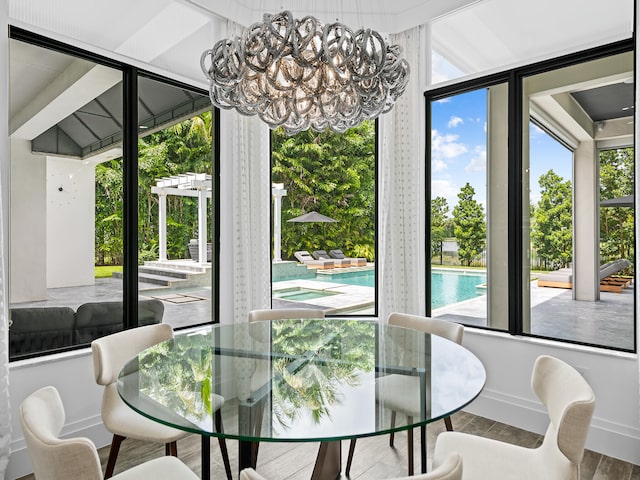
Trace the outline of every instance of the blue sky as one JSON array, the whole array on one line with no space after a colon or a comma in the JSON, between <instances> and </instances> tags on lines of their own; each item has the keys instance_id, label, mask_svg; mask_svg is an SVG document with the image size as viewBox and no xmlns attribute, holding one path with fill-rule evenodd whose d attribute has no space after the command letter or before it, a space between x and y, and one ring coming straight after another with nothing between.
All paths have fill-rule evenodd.
<instances>
[{"instance_id":1,"label":"blue sky","mask_svg":"<svg viewBox=\"0 0 640 480\"><path fill-rule=\"evenodd\" d=\"M442 101L435 102L432 106L432 160L431 169L432 197L441 196L446 197L450 212L458 201L458 194L467 181L475 188L475 199L486 206L486 89L482 89L457 95ZM539 199L538 177L551 169L566 180L571 180L571 152L532 123L530 131L531 165L531 196L534 203Z\"/></svg>"}]
</instances>

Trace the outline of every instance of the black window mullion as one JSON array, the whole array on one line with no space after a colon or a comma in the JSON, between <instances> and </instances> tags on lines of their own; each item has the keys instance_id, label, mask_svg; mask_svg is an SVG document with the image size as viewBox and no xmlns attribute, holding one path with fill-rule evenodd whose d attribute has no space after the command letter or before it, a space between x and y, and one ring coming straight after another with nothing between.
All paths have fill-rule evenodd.
<instances>
[{"instance_id":1,"label":"black window mullion","mask_svg":"<svg viewBox=\"0 0 640 480\"><path fill-rule=\"evenodd\" d=\"M508 297L509 301L508 312L508 329L510 333L518 335L523 333L523 275L523 263L522 204L523 200L522 177L522 142L523 122L522 77L512 71L509 75L508 98L508 221L507 230L509 250L508 255Z\"/></svg>"},{"instance_id":2,"label":"black window mullion","mask_svg":"<svg viewBox=\"0 0 640 480\"><path fill-rule=\"evenodd\" d=\"M123 228L124 232L123 245L123 279L124 329L135 328L138 324L138 173L138 70L134 67L126 67L123 73L123 116L124 120L123 137Z\"/></svg>"}]
</instances>

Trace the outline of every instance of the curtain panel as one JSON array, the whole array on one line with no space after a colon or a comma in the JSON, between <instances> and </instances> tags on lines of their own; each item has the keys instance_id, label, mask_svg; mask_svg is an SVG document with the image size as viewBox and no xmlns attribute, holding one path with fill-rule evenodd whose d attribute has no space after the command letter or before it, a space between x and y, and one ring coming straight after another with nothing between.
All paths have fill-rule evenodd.
<instances>
[{"instance_id":1,"label":"curtain panel","mask_svg":"<svg viewBox=\"0 0 640 480\"><path fill-rule=\"evenodd\" d=\"M387 316L394 311L415 314L425 314L425 244L424 236L425 216L424 120L423 74L426 60L421 48L424 42L424 26L416 28L390 36L390 44L400 44L411 69L410 80L406 91L390 112L381 116L379 121L380 133L378 140L380 151L378 162L379 182L378 206L379 212L378 238L379 242L378 259L378 317L386 323Z\"/></svg>"},{"instance_id":2,"label":"curtain panel","mask_svg":"<svg viewBox=\"0 0 640 480\"><path fill-rule=\"evenodd\" d=\"M0 235L0 479L4 479L10 453L11 427L11 419L9 399L9 362L8 331L9 325L7 297L8 293L6 281L7 271L7 249L6 232L8 232L6 224L8 220L7 210L9 148L8 143L8 116L3 114L0 118ZM9 53L8 30L8 5L6 0L0 0L0 23L3 33L0 37L0 76L5 79L0 90L0 105L8 106L8 76Z\"/></svg>"}]
</instances>

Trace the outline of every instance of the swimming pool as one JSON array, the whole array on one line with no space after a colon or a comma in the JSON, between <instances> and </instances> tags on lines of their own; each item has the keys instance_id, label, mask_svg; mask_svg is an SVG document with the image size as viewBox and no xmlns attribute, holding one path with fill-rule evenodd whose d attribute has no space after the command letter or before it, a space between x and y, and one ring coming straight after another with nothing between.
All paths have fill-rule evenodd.
<instances>
[{"instance_id":1,"label":"swimming pool","mask_svg":"<svg viewBox=\"0 0 640 480\"><path fill-rule=\"evenodd\" d=\"M433 270L432 275L432 310L443 306L464 301L485 294L486 290L477 287L486 282L486 274L481 272L460 271L452 270L448 271L440 270ZM329 282L373 287L375 280L375 273L372 269L367 271L326 274L318 274L317 279Z\"/></svg>"},{"instance_id":2,"label":"swimming pool","mask_svg":"<svg viewBox=\"0 0 640 480\"><path fill-rule=\"evenodd\" d=\"M286 300L302 302L326 297L336 295L336 292L329 292L299 287L273 291L273 298L277 298L282 300Z\"/></svg>"}]
</instances>

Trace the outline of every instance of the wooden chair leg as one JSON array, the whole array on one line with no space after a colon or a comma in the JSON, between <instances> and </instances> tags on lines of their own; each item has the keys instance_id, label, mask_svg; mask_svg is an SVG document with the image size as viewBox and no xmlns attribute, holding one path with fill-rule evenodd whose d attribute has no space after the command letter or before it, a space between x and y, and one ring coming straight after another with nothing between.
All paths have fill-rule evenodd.
<instances>
[{"instance_id":1,"label":"wooden chair leg","mask_svg":"<svg viewBox=\"0 0 640 480\"><path fill-rule=\"evenodd\" d=\"M452 417L448 416L444 418L444 420L447 432L448 431L453 431L453 428L451 418Z\"/></svg>"},{"instance_id":2,"label":"wooden chair leg","mask_svg":"<svg viewBox=\"0 0 640 480\"><path fill-rule=\"evenodd\" d=\"M165 444L165 455L168 456L173 456L177 457L178 456L177 451L177 442L176 441Z\"/></svg>"},{"instance_id":3,"label":"wooden chair leg","mask_svg":"<svg viewBox=\"0 0 640 480\"><path fill-rule=\"evenodd\" d=\"M414 450L413 433L413 429L407 430L408 442L408 476L412 476L414 473Z\"/></svg>"},{"instance_id":4,"label":"wooden chair leg","mask_svg":"<svg viewBox=\"0 0 640 480\"><path fill-rule=\"evenodd\" d=\"M396 411L392 411L391 414L391 421L390 425L392 429L395 427L396 415ZM394 432L390 432L389 446L392 447L394 446Z\"/></svg>"},{"instance_id":5,"label":"wooden chair leg","mask_svg":"<svg viewBox=\"0 0 640 480\"><path fill-rule=\"evenodd\" d=\"M224 438L219 437L218 439L221 452L225 469L227 480L232 480L232 476L227 447L226 442Z\"/></svg>"},{"instance_id":6,"label":"wooden chair leg","mask_svg":"<svg viewBox=\"0 0 640 480\"><path fill-rule=\"evenodd\" d=\"M356 439L354 438L355 439L351 439L349 449L347 462L345 471L345 475L348 477L349 476L353 458L354 453L356 444Z\"/></svg>"},{"instance_id":7,"label":"wooden chair leg","mask_svg":"<svg viewBox=\"0 0 640 480\"><path fill-rule=\"evenodd\" d=\"M125 440L126 437L114 434L111 445L105 474L105 480L112 477L116 461L121 443Z\"/></svg>"},{"instance_id":8,"label":"wooden chair leg","mask_svg":"<svg viewBox=\"0 0 640 480\"><path fill-rule=\"evenodd\" d=\"M228 453L225 439L221 437L218 437L219 445L227 478L227 480L232 480L232 476ZM217 410L214 417L217 431L223 432L222 418L219 410Z\"/></svg>"}]
</instances>

